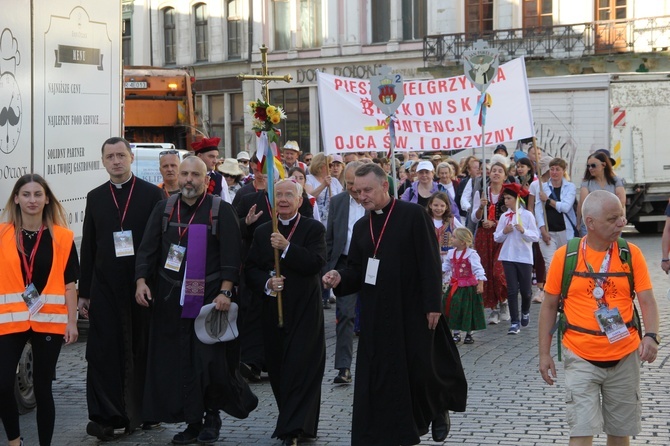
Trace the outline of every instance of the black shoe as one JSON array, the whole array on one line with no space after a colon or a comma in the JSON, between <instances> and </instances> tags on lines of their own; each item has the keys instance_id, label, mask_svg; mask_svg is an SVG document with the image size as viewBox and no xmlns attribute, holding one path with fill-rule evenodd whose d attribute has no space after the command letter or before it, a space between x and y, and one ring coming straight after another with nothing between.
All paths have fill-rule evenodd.
<instances>
[{"instance_id":1,"label":"black shoe","mask_svg":"<svg viewBox=\"0 0 670 446\"><path fill-rule=\"evenodd\" d=\"M95 437L102 441L109 441L114 439L114 430L112 426L105 426L94 421L90 421L87 425L86 430L87 434Z\"/></svg>"},{"instance_id":2,"label":"black shoe","mask_svg":"<svg viewBox=\"0 0 670 446\"><path fill-rule=\"evenodd\" d=\"M453 335L453 342L457 344L461 342L461 337L459 333L457 333Z\"/></svg>"},{"instance_id":3,"label":"black shoe","mask_svg":"<svg viewBox=\"0 0 670 446\"><path fill-rule=\"evenodd\" d=\"M152 430L160 426L161 424L160 422L156 421L145 421L142 425L142 430Z\"/></svg>"},{"instance_id":4,"label":"black shoe","mask_svg":"<svg viewBox=\"0 0 670 446\"><path fill-rule=\"evenodd\" d=\"M473 344L474 342L474 340L471 334L466 334L464 341L464 344Z\"/></svg>"},{"instance_id":5,"label":"black shoe","mask_svg":"<svg viewBox=\"0 0 670 446\"><path fill-rule=\"evenodd\" d=\"M253 364L247 364L240 362L240 372L244 378L245 378L250 382L261 382L261 375L260 377L261 372L260 368Z\"/></svg>"},{"instance_id":6,"label":"black shoe","mask_svg":"<svg viewBox=\"0 0 670 446\"><path fill-rule=\"evenodd\" d=\"M287 437L282 440L282 445L285 446L297 446L298 442L298 438L296 437Z\"/></svg>"},{"instance_id":7,"label":"black shoe","mask_svg":"<svg viewBox=\"0 0 670 446\"><path fill-rule=\"evenodd\" d=\"M450 419L448 411L444 411L444 413L439 414L437 418L433 420L431 427L433 440L437 442L444 442L449 434L450 428Z\"/></svg>"},{"instance_id":8,"label":"black shoe","mask_svg":"<svg viewBox=\"0 0 670 446\"><path fill-rule=\"evenodd\" d=\"M183 432L175 434L172 440L173 444L183 445L188 444L193 444L197 443L199 434L200 434L202 427L202 423L196 423L192 424L189 424Z\"/></svg>"},{"instance_id":9,"label":"black shoe","mask_svg":"<svg viewBox=\"0 0 670 446\"><path fill-rule=\"evenodd\" d=\"M212 411L208 410L205 415L203 427L199 434L196 441L200 444L209 444L214 443L219 440L220 432L221 425L222 425L218 410L216 411Z\"/></svg>"},{"instance_id":10,"label":"black shoe","mask_svg":"<svg viewBox=\"0 0 670 446\"><path fill-rule=\"evenodd\" d=\"M334 378L334 384L348 384L352 382L352 377L349 369L347 368L341 368L338 375Z\"/></svg>"},{"instance_id":11,"label":"black shoe","mask_svg":"<svg viewBox=\"0 0 670 446\"><path fill-rule=\"evenodd\" d=\"M331 304L327 301L324 301L323 306L324 309L330 309L332 308Z\"/></svg>"}]
</instances>

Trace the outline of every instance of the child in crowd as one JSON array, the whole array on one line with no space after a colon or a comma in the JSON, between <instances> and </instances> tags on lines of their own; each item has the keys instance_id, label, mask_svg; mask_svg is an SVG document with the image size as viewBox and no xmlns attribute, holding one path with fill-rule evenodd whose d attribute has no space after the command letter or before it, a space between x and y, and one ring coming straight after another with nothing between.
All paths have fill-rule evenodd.
<instances>
[{"instance_id":1,"label":"child in crowd","mask_svg":"<svg viewBox=\"0 0 670 446\"><path fill-rule=\"evenodd\" d=\"M502 194L507 210L499 219L493 240L502 244L498 259L502 262L507 284L507 294L511 320L511 324L507 334L514 335L519 333L521 326L526 327L529 323L530 317L529 313L531 301L531 297L533 257L532 243L539 241L539 233L534 216L527 210L523 208L521 199L529 193L518 183L504 184ZM520 290L522 299L521 318L519 320L518 296Z\"/></svg>"},{"instance_id":2,"label":"child in crowd","mask_svg":"<svg viewBox=\"0 0 670 446\"><path fill-rule=\"evenodd\" d=\"M433 220L435 233L440 250L440 253L443 264L448 251L453 248L452 239L454 230L463 226L458 219L454 218L451 210L450 197L444 192L436 192L429 197L426 208L428 213ZM449 276L443 273L443 291L445 291L449 281Z\"/></svg>"},{"instance_id":3,"label":"child in crowd","mask_svg":"<svg viewBox=\"0 0 670 446\"><path fill-rule=\"evenodd\" d=\"M473 330L486 329L486 324L482 294L486 279L485 272L477 252L471 248L473 241L473 236L469 229L460 226L453 231L452 243L454 248L448 251L443 262L443 271L451 275L449 286L444 295L442 309L450 327L453 331L453 339L455 343L461 342L460 329L467 332L463 343L468 344L475 343L472 336Z\"/></svg>"}]
</instances>

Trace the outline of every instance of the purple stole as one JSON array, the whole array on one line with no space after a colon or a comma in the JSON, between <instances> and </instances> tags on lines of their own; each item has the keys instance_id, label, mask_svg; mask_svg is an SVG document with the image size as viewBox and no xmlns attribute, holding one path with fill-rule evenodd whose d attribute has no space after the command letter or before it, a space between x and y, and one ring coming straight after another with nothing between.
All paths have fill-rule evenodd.
<instances>
[{"instance_id":1,"label":"purple stole","mask_svg":"<svg viewBox=\"0 0 670 446\"><path fill-rule=\"evenodd\" d=\"M181 317L186 318L194 319L198 316L204 301L206 269L207 233L207 225L199 224L190 224L188 230L188 242L186 256L186 268L184 280L184 302Z\"/></svg>"}]
</instances>

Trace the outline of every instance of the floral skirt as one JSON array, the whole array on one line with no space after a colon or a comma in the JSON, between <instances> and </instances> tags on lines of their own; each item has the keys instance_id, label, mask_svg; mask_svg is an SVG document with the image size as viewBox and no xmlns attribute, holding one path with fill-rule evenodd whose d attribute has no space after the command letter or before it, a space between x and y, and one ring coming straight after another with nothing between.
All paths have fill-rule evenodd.
<instances>
[{"instance_id":1,"label":"floral skirt","mask_svg":"<svg viewBox=\"0 0 670 446\"><path fill-rule=\"evenodd\" d=\"M502 244L494 242L493 235L496 228L487 228L479 227L476 233L474 247L481 259L481 262L486 274L487 281L484 282L484 290L483 297L484 307L491 309L496 308L499 303L507 299L507 285L502 262L497 259L502 246Z\"/></svg>"},{"instance_id":2,"label":"floral skirt","mask_svg":"<svg viewBox=\"0 0 670 446\"><path fill-rule=\"evenodd\" d=\"M482 296L476 292L476 286L470 286L456 289L450 299L451 286L444 295L442 308L448 321L449 328L453 330L471 331L476 330L481 330L486 328L486 323Z\"/></svg>"}]
</instances>

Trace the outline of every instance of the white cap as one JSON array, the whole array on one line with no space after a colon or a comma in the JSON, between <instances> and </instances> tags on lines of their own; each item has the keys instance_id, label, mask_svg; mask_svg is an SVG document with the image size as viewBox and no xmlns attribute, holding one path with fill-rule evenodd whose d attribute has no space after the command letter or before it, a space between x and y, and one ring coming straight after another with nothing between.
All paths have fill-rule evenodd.
<instances>
[{"instance_id":1,"label":"white cap","mask_svg":"<svg viewBox=\"0 0 670 446\"><path fill-rule=\"evenodd\" d=\"M236 159L239 160L244 160L249 161L250 159L249 153L245 151L242 151L238 153Z\"/></svg>"},{"instance_id":2,"label":"white cap","mask_svg":"<svg viewBox=\"0 0 670 446\"><path fill-rule=\"evenodd\" d=\"M434 167L432 163L429 161L420 161L418 164L416 171L418 172L422 170L434 171Z\"/></svg>"},{"instance_id":3,"label":"white cap","mask_svg":"<svg viewBox=\"0 0 670 446\"><path fill-rule=\"evenodd\" d=\"M238 337L237 323L238 305L232 301L228 312L220 311L215 309L216 304L212 303L202 307L199 314L194 322L194 329L197 336L200 341L206 344L213 344L219 342L224 342L232 340Z\"/></svg>"}]
</instances>

